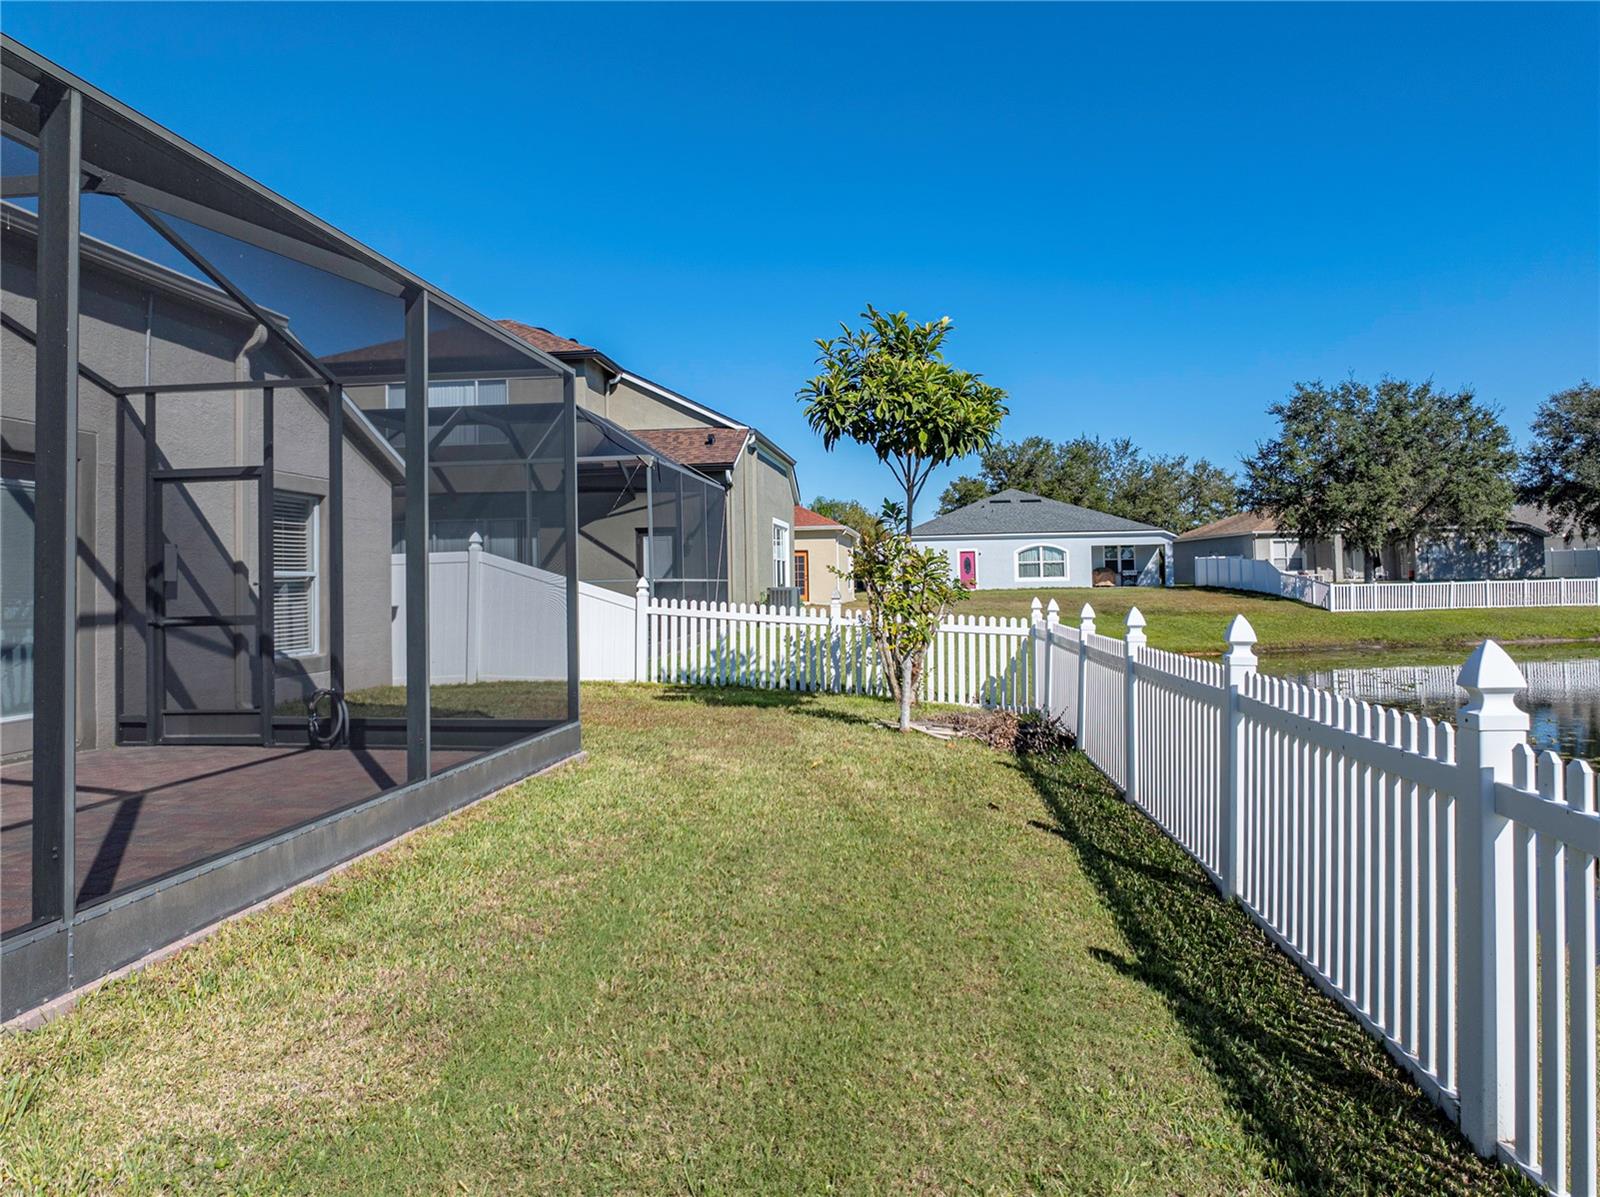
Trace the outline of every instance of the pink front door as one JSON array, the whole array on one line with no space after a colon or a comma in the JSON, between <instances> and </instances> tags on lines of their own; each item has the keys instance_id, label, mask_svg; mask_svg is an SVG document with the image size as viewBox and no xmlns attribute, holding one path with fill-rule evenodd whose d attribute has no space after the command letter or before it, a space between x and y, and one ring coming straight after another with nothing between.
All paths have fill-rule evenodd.
<instances>
[{"instance_id":1,"label":"pink front door","mask_svg":"<svg viewBox=\"0 0 1600 1197\"><path fill-rule=\"evenodd\" d=\"M976 588L976 552L969 550L962 550L959 555L959 582L968 589Z\"/></svg>"}]
</instances>

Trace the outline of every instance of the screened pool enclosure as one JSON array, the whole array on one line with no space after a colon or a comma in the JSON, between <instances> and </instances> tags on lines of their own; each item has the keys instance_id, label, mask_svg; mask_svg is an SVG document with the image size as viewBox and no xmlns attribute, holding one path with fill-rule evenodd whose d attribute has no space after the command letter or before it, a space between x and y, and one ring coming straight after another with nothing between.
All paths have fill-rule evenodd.
<instances>
[{"instance_id":1,"label":"screened pool enclosure","mask_svg":"<svg viewBox=\"0 0 1600 1197\"><path fill-rule=\"evenodd\" d=\"M572 371L391 262L7 38L0 49L3 101L0 305L0 609L0 1015L13 1016L578 750L577 648L579 433ZM436 671L465 615L434 560L468 520L478 536L496 536L505 495L515 496L516 669L460 684ZM472 401L429 403L433 389L472 382ZM400 404L369 411L355 396L399 391Z\"/></svg>"}]
</instances>

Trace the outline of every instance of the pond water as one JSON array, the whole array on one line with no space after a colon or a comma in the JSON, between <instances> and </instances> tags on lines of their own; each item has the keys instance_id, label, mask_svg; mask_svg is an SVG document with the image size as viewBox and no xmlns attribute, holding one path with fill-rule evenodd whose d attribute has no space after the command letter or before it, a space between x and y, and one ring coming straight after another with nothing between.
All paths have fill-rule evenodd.
<instances>
[{"instance_id":1,"label":"pond water","mask_svg":"<svg viewBox=\"0 0 1600 1197\"><path fill-rule=\"evenodd\" d=\"M1530 740L1536 749L1554 749L1564 756L1600 762L1600 657L1553 660L1517 660L1529 686L1516 700L1531 716ZM1457 709L1465 700L1465 694L1455 683L1460 663L1448 664L1319 667L1314 660L1296 661L1290 658L1262 658L1262 669L1343 695L1453 721Z\"/></svg>"}]
</instances>

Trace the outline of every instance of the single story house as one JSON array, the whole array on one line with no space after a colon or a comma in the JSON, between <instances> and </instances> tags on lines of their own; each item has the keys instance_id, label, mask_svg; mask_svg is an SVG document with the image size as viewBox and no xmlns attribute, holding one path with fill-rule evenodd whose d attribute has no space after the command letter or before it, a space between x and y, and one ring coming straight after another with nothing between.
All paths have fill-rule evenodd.
<instances>
[{"instance_id":1,"label":"single story house","mask_svg":"<svg viewBox=\"0 0 1600 1197\"><path fill-rule=\"evenodd\" d=\"M917 547L937 549L949 558L954 576L971 589L997 589L1170 584L1169 571L1175 535L1157 527L1013 489L1008 489L913 527L912 540Z\"/></svg>"},{"instance_id":2,"label":"single story house","mask_svg":"<svg viewBox=\"0 0 1600 1197\"><path fill-rule=\"evenodd\" d=\"M1503 532L1489 545L1475 545L1456 537L1422 543L1414 556L1402 545L1389 545L1371 559L1360 549L1345 545L1341 536L1307 541L1282 528L1273 512L1239 513L1181 534L1175 542L1176 579L1179 584L1193 584L1197 557L1230 556L1270 562L1285 573L1310 573L1330 581L1359 581L1371 579L1430 581L1525 578L1543 576L1546 551L1584 546L1565 537L1541 508L1520 503L1512 508Z\"/></svg>"},{"instance_id":3,"label":"single story house","mask_svg":"<svg viewBox=\"0 0 1600 1197\"><path fill-rule=\"evenodd\" d=\"M836 591L846 603L855 599L855 585L849 576L855 548L861 535L854 529L799 505L793 507L794 545L794 586L800 590L800 602L807 604L827 604Z\"/></svg>"}]
</instances>

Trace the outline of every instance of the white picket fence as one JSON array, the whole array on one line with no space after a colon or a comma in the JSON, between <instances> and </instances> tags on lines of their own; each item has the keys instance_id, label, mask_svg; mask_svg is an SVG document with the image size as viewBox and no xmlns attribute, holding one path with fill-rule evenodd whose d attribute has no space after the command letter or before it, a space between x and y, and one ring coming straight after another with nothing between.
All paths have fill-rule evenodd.
<instances>
[{"instance_id":1,"label":"white picket fence","mask_svg":"<svg viewBox=\"0 0 1600 1197\"><path fill-rule=\"evenodd\" d=\"M1289 598L1333 612L1391 612L1398 611L1600 605L1600 577L1553 577L1530 579L1424 582L1330 583L1313 577L1282 572L1269 562L1234 556L1196 558L1195 581L1196 586L1250 591Z\"/></svg>"},{"instance_id":2,"label":"white picket fence","mask_svg":"<svg viewBox=\"0 0 1600 1197\"><path fill-rule=\"evenodd\" d=\"M1529 717L1513 700L1525 683L1516 666L1492 640L1479 647L1458 675L1469 697L1456 727L1255 672L1254 632L1241 616L1227 629L1228 652L1219 665L1151 649L1136 610L1122 642L1099 635L1088 610L1080 630L1044 621L1034 627L1036 704L1075 733L1083 751L1328 993L1377 1036L1484 1154L1498 1154L1557 1194L1596 1194L1596 856L1600 851L1595 775L1587 764L1528 748Z\"/></svg>"},{"instance_id":3,"label":"white picket fence","mask_svg":"<svg viewBox=\"0 0 1600 1197\"><path fill-rule=\"evenodd\" d=\"M636 601L636 680L699 685L732 685L795 691L878 694L888 693L880 659L863 616L835 602L826 608L785 608L766 605L654 599L641 584ZM917 693L921 701L960 705L1022 709L1032 705L1032 625L1025 619L952 616L942 621L926 655Z\"/></svg>"}]
</instances>

